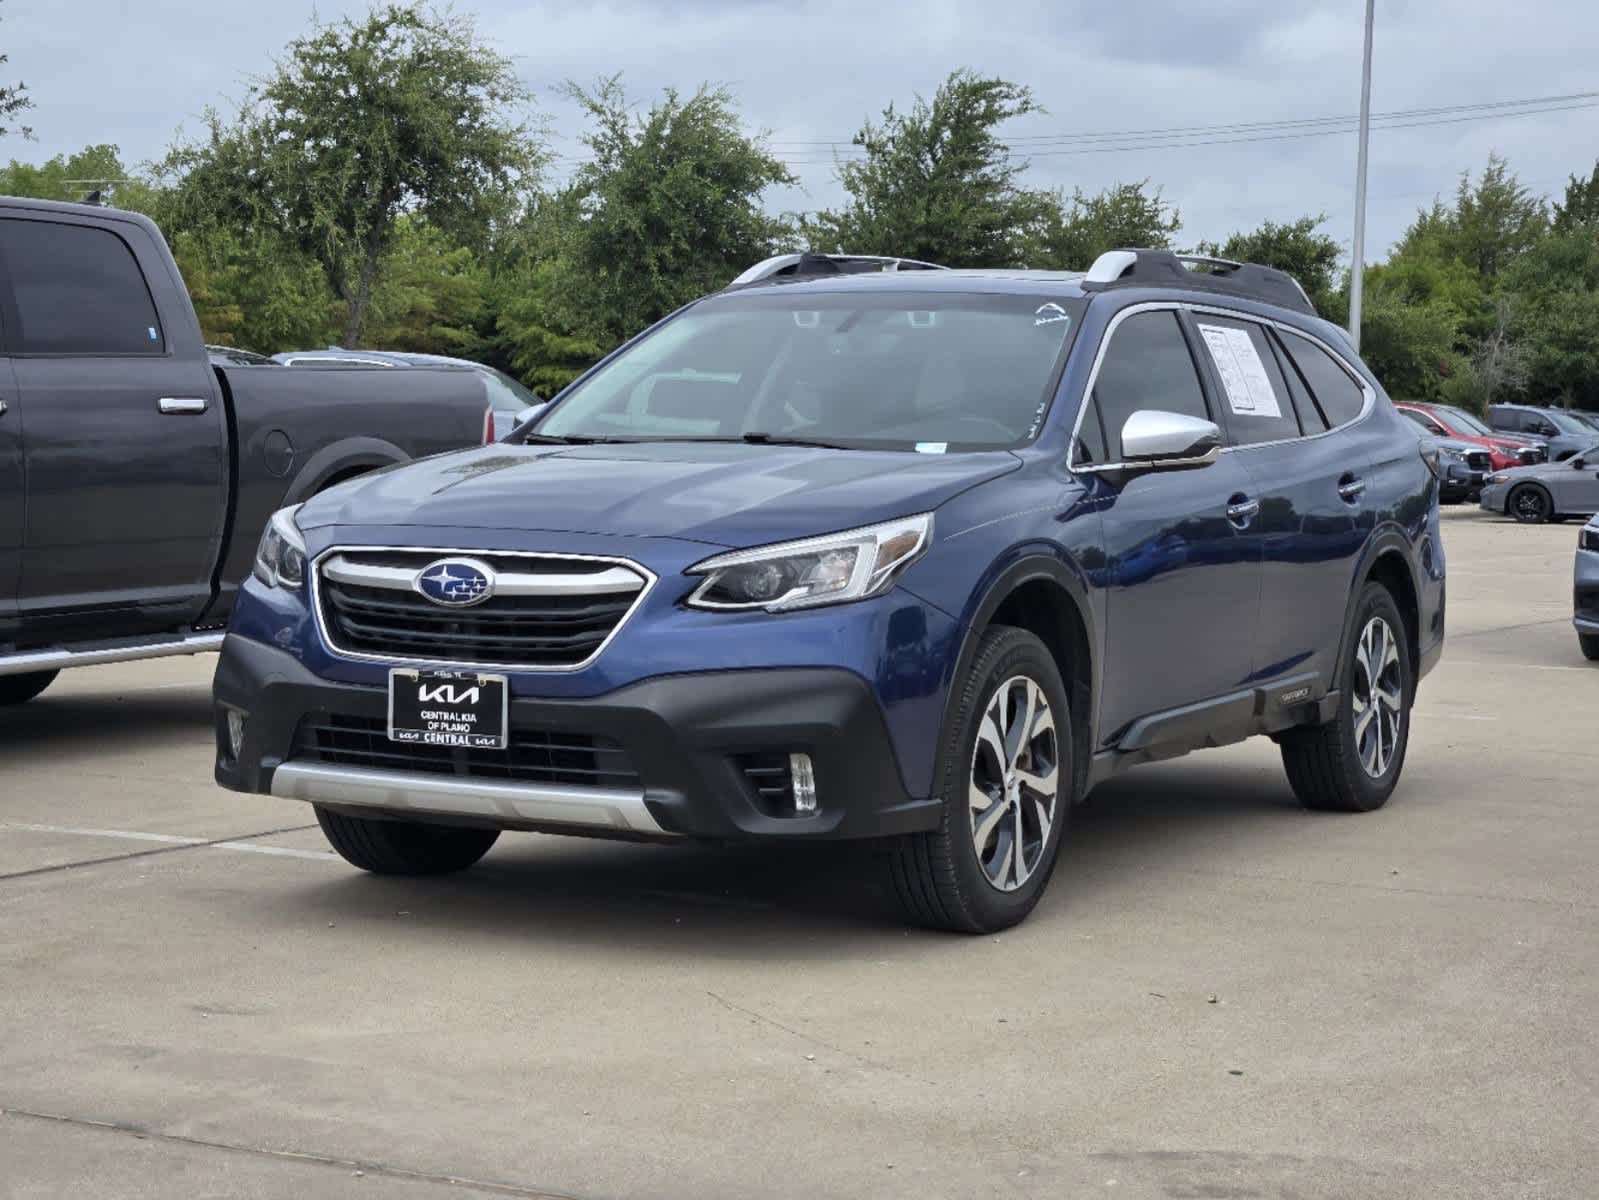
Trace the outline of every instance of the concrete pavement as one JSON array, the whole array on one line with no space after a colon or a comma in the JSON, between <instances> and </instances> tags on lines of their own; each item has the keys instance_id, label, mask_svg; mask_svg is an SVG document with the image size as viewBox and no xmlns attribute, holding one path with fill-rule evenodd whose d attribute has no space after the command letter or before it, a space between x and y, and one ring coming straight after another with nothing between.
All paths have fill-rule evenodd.
<instances>
[{"instance_id":1,"label":"concrete pavement","mask_svg":"<svg viewBox=\"0 0 1599 1200\"><path fill-rule=\"evenodd\" d=\"M0 717L0 1196L194 1196L951 1197L1591 1197L1599 1194L1599 807L1592 802L1599 769L1599 667L1583 662L1569 623L1573 525L1525 529L1463 507L1445 511L1451 625L1444 662L1422 687L1405 781L1385 811L1360 817L1306 813L1294 804L1269 741L1138 770L1105 786L1074 822L1051 890L1029 923L998 938L964 939L904 930L874 887L866 848L715 851L508 834L475 872L431 882L368 878L329 854L307 807L222 792L209 781L208 658L69 672L39 700Z\"/></svg>"}]
</instances>

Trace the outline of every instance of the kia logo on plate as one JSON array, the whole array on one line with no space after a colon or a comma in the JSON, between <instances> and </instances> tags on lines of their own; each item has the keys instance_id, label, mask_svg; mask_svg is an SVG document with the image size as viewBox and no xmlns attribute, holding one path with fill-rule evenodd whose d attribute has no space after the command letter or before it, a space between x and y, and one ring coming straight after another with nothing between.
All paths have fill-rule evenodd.
<instances>
[{"instance_id":1,"label":"kia logo on plate","mask_svg":"<svg viewBox=\"0 0 1599 1200\"><path fill-rule=\"evenodd\" d=\"M477 604L489 598L494 591L494 573L488 565L465 559L441 559L430 564L419 573L413 584L416 591L436 604L453 607L465 607Z\"/></svg>"}]
</instances>

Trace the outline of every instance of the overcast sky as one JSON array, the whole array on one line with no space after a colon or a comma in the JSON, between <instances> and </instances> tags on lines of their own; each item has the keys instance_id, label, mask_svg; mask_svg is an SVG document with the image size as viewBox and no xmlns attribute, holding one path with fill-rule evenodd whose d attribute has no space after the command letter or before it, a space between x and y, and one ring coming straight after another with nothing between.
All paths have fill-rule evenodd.
<instances>
[{"instance_id":1,"label":"overcast sky","mask_svg":"<svg viewBox=\"0 0 1599 1200\"><path fill-rule=\"evenodd\" d=\"M1347 245L1351 235L1356 142L1353 135L1151 147L1105 153L1106 143L1033 140L1059 135L1276 122L1353 114L1358 109L1362 0L919 0L579 0L462 0L455 7L515 62L551 119L558 153L580 154L572 108L551 94L558 81L621 71L632 95L644 101L667 85L690 90L706 79L732 87L751 126L771 130L774 148L794 163L803 187L770 198L773 209L818 208L839 200L829 149L804 143L846 142L865 117L933 90L946 73L963 65L1029 85L1048 112L1013 121L1004 131L1034 149L1031 182L1094 191L1117 181L1150 178L1181 208L1184 244L1257 224L1325 210L1329 231ZM38 160L97 142L117 143L129 164L153 158L208 105L227 107L316 12L325 20L368 7L345 0L4 0L0 5L0 80L24 80L38 108L28 116L38 141L5 140L0 155ZM1599 5L1590 0L1378 0L1372 111L1380 113L1599 91ZM1452 191L1460 172L1499 150L1530 186L1559 193L1569 172L1590 170L1599 151L1599 108L1377 131L1372 144L1368 257L1380 257L1434 193ZM1219 135L1182 134L1190 144Z\"/></svg>"}]
</instances>

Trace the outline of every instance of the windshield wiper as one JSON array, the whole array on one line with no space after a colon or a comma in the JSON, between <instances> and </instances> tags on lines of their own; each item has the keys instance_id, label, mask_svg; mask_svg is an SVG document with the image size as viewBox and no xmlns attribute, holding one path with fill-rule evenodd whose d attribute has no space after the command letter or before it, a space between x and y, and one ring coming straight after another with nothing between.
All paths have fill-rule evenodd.
<instances>
[{"instance_id":1,"label":"windshield wiper","mask_svg":"<svg viewBox=\"0 0 1599 1200\"><path fill-rule=\"evenodd\" d=\"M522 436L522 443L572 445L586 445L602 443L622 442L629 439L596 436L574 435L553 435L534 432L530 432Z\"/></svg>"},{"instance_id":2,"label":"windshield wiper","mask_svg":"<svg viewBox=\"0 0 1599 1200\"><path fill-rule=\"evenodd\" d=\"M744 433L740 439L747 444L794 446L847 450L859 448L837 442L811 438L797 437L761 432Z\"/></svg>"}]
</instances>

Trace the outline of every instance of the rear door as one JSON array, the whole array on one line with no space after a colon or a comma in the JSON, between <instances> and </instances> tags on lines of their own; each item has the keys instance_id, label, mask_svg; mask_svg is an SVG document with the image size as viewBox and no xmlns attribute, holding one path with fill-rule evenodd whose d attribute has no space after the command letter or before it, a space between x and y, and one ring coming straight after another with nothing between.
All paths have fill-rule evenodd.
<instances>
[{"instance_id":1,"label":"rear door","mask_svg":"<svg viewBox=\"0 0 1599 1200\"><path fill-rule=\"evenodd\" d=\"M1208 369L1215 373L1230 453L1248 472L1262 507L1256 530L1262 553L1262 620L1258 629L1256 681L1313 676L1323 684L1331 678L1355 563L1375 520L1364 500L1370 461L1368 449L1345 428L1364 412L1365 396L1318 346L1293 334L1294 350L1287 354L1273 329L1241 314L1199 310L1192 313ZM1325 412L1304 378L1309 371L1328 392ZM1416 441L1407 436L1402 450L1415 457Z\"/></svg>"},{"instance_id":2,"label":"rear door","mask_svg":"<svg viewBox=\"0 0 1599 1200\"><path fill-rule=\"evenodd\" d=\"M1176 309L1162 306L1128 314L1112 327L1095 374L1074 447L1074 469L1096 480L1092 494L1100 497L1107 567L1104 661L1112 666L1104 675L1098 728L1106 745L1139 718L1237 693L1251 675L1260 600L1259 548L1248 532L1255 519L1251 480L1236 455L1222 454L1214 464L1192 470L1138 473L1120 484L1103 467L1120 461L1120 432L1129 415L1145 409L1216 419Z\"/></svg>"},{"instance_id":3,"label":"rear door","mask_svg":"<svg viewBox=\"0 0 1599 1200\"><path fill-rule=\"evenodd\" d=\"M140 224L11 211L0 216L0 298L22 420L26 481L18 605L23 620L53 636L107 637L173 628L193 620L209 596L211 572L224 518L227 433L209 367L188 307L173 296L179 285L150 234Z\"/></svg>"}]
</instances>

